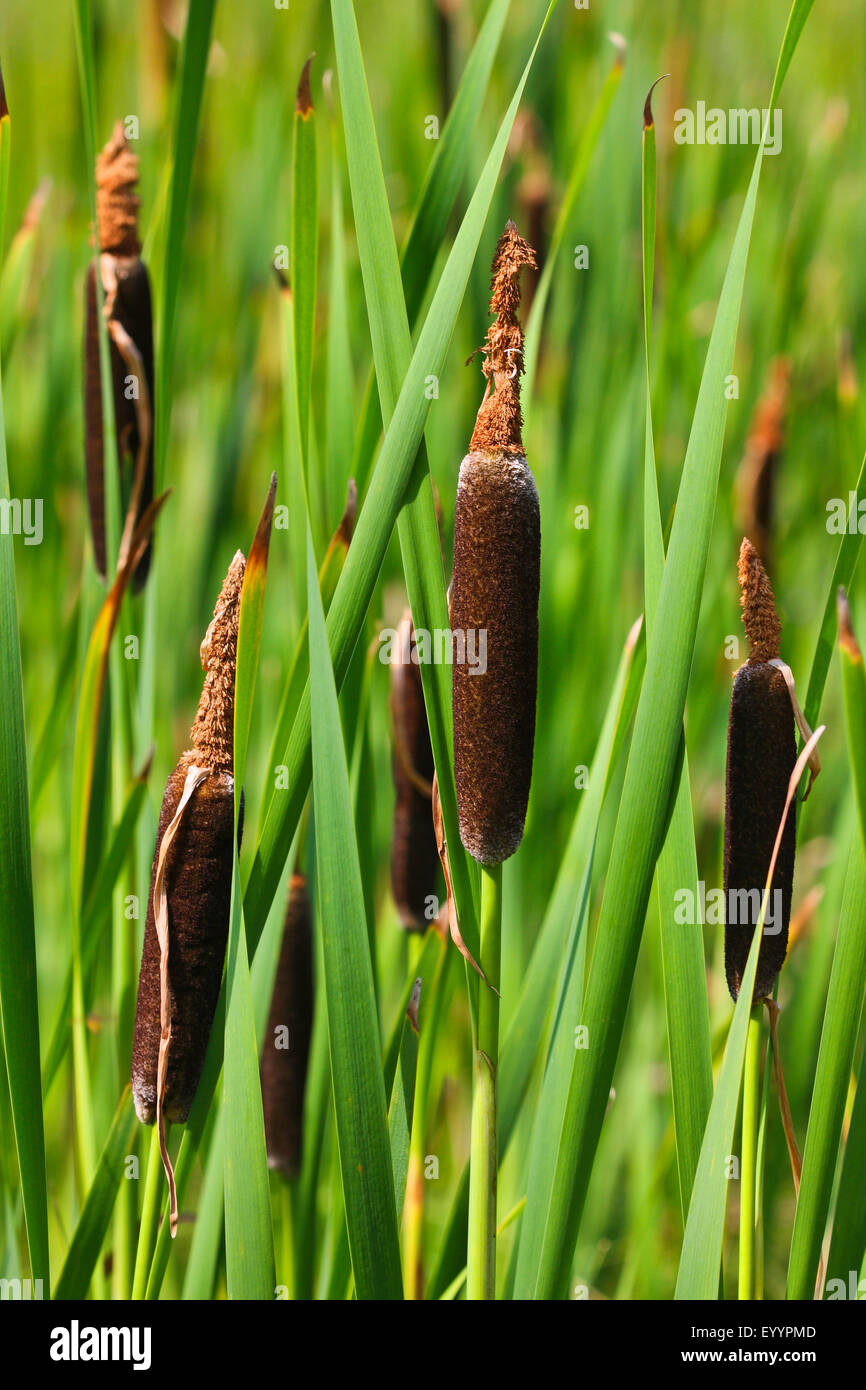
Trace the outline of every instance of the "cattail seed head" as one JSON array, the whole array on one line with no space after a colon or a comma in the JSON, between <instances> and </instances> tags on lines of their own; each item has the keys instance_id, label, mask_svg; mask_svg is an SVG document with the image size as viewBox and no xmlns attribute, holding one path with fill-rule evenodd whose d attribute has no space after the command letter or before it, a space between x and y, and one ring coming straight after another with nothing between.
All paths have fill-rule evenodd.
<instances>
[{"instance_id":1,"label":"cattail seed head","mask_svg":"<svg viewBox=\"0 0 866 1390\"><path fill-rule=\"evenodd\" d=\"M105 312L109 327L113 403L124 505L135 503L132 530L153 498L153 447L154 369L151 294L147 269L141 260L137 226L139 200L134 190L138 175L138 160L127 144L120 122L97 160L97 227L100 255L89 267L86 285L86 314L84 360L85 447L88 499L96 567L103 579L107 572L103 459L103 431L96 273L101 273ZM152 549L149 545L133 576L133 590L140 591L149 570ZM137 498L133 498L137 472L141 472Z\"/></svg>"},{"instance_id":2,"label":"cattail seed head","mask_svg":"<svg viewBox=\"0 0 866 1390\"><path fill-rule=\"evenodd\" d=\"M234 797L232 742L236 649L244 558L238 551L229 569L201 653L207 675L191 735L193 747L182 755L167 783L159 820L144 936L132 1054L132 1088L137 1113L142 1123L154 1123L157 1110L157 1080L161 1030L161 951L157 927L156 881L163 839L176 814L192 768L208 770L186 804L165 857L163 868L168 914L168 978L171 1030L168 1052L163 1112L168 1121L185 1122L198 1086L220 988L229 925L233 861ZM243 805L237 829L241 841Z\"/></svg>"},{"instance_id":3,"label":"cattail seed head","mask_svg":"<svg viewBox=\"0 0 866 1390\"><path fill-rule=\"evenodd\" d=\"M461 839L469 852L482 863L497 864L515 852L522 838L531 780L537 686L540 519L537 489L523 452L520 395L523 337L517 318L520 268L535 263L534 253L510 221L498 244L493 263L491 310L497 316L486 337L484 372L489 381L467 455L461 464L455 512L451 618L454 646L452 711L454 726L455 773ZM467 660L471 650L485 652L484 664Z\"/></svg>"},{"instance_id":4,"label":"cattail seed head","mask_svg":"<svg viewBox=\"0 0 866 1390\"><path fill-rule=\"evenodd\" d=\"M305 876L295 873L291 880L285 923L261 1061L261 1077L265 1129L269 1167L291 1179L297 1177L301 1167L303 1110L313 1018L313 946L311 912Z\"/></svg>"},{"instance_id":5,"label":"cattail seed head","mask_svg":"<svg viewBox=\"0 0 866 1390\"><path fill-rule=\"evenodd\" d=\"M391 881L393 894L404 929L422 931L431 924L426 912L429 899L436 895L439 877L439 859L432 817L432 782L435 769L411 617L407 611L399 627L390 665L391 699L395 746L392 767L396 795L391 856Z\"/></svg>"},{"instance_id":6,"label":"cattail seed head","mask_svg":"<svg viewBox=\"0 0 866 1390\"><path fill-rule=\"evenodd\" d=\"M727 760L724 870L726 978L733 999L738 997L760 905L796 759L795 718L786 680L778 666L780 627L770 583L752 543L744 540L739 554L739 576L744 623L750 644L750 658L735 674L730 709ZM786 955L791 906L796 838L795 805L792 801L786 819L771 888L770 904L761 943L753 998L757 1001L770 995Z\"/></svg>"}]
</instances>

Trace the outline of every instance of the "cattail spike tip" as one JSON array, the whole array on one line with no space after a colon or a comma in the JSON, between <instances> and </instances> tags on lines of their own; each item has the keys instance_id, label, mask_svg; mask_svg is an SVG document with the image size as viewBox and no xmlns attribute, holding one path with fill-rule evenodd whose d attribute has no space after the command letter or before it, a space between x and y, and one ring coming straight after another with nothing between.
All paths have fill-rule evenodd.
<instances>
[{"instance_id":1,"label":"cattail spike tip","mask_svg":"<svg viewBox=\"0 0 866 1390\"><path fill-rule=\"evenodd\" d=\"M744 538L739 552L738 569L743 621L750 647L750 662L755 663L769 661L779 657L781 629L771 585L757 551L748 538Z\"/></svg>"}]
</instances>

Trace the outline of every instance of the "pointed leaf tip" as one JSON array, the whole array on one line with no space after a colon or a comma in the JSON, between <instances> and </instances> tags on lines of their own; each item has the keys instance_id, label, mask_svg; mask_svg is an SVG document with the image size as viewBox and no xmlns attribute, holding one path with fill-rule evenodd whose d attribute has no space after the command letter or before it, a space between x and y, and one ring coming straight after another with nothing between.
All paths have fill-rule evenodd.
<instances>
[{"instance_id":1,"label":"pointed leaf tip","mask_svg":"<svg viewBox=\"0 0 866 1390\"><path fill-rule=\"evenodd\" d=\"M277 483L277 473L273 472L270 479L267 497L257 527L250 553L249 559L254 563L260 559L266 562L274 510L275 495Z\"/></svg>"},{"instance_id":2,"label":"pointed leaf tip","mask_svg":"<svg viewBox=\"0 0 866 1390\"><path fill-rule=\"evenodd\" d=\"M312 62L316 55L312 53L306 62L302 71L297 90L295 111L305 120L314 110L311 92L310 72Z\"/></svg>"},{"instance_id":3,"label":"pointed leaf tip","mask_svg":"<svg viewBox=\"0 0 866 1390\"><path fill-rule=\"evenodd\" d=\"M654 89L661 81L671 75L667 73L662 75L654 81L649 90L645 101L643 115L643 129L646 130L654 125L651 102Z\"/></svg>"}]
</instances>

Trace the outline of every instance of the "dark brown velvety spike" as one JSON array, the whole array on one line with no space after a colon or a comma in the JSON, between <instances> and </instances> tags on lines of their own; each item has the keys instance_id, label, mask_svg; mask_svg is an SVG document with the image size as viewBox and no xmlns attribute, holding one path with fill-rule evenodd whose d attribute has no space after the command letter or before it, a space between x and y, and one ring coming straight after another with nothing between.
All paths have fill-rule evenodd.
<instances>
[{"instance_id":1,"label":"dark brown velvety spike","mask_svg":"<svg viewBox=\"0 0 866 1390\"><path fill-rule=\"evenodd\" d=\"M784 675L768 662L748 662L735 675L731 702L727 753L724 882L726 911L725 964L728 987L735 1001L738 996L757 919L753 906L747 913L733 906L732 892L752 889L751 902L759 907L786 798L789 780L796 761L795 721ZM757 1001L770 995L786 955L791 906L795 852L795 802L789 809L776 866L768 916L773 914L776 890L781 891L781 923L776 914L773 926L782 928L773 934L763 931L753 998Z\"/></svg>"},{"instance_id":2,"label":"dark brown velvety spike","mask_svg":"<svg viewBox=\"0 0 866 1390\"><path fill-rule=\"evenodd\" d=\"M265 1129L269 1167L291 1179L297 1177L301 1167L304 1099L313 1019L313 946L311 913L306 881L303 875L294 874L291 881L285 924L261 1061L261 1077Z\"/></svg>"},{"instance_id":3,"label":"dark brown velvety spike","mask_svg":"<svg viewBox=\"0 0 866 1390\"><path fill-rule=\"evenodd\" d=\"M394 726L395 750L392 765L396 796L392 839L391 876L392 891L402 924L408 930L424 931L436 914L427 915L428 901L436 896L439 880L439 858L432 818L432 782L435 769L424 702L420 666L410 658L416 649L410 621L405 619L400 629L391 666L391 701Z\"/></svg>"},{"instance_id":4,"label":"dark brown velvety spike","mask_svg":"<svg viewBox=\"0 0 866 1390\"><path fill-rule=\"evenodd\" d=\"M87 282L87 311L85 345L85 428L88 495L95 556L98 571L104 578L106 573L102 420L99 351L95 281L96 265L90 265ZM122 326L141 354L152 413L155 406L151 295L147 268L138 258L118 257L113 264L117 287L114 298L112 318ZM127 379L132 373L114 342L110 341L115 426L121 475L121 513L125 515L132 488L139 447L139 433L135 398L128 398ZM141 495L136 515L136 524L153 499L153 433L152 429ZM133 589L139 592L147 577L151 561L152 545L148 546L133 576Z\"/></svg>"},{"instance_id":5,"label":"dark brown velvety spike","mask_svg":"<svg viewBox=\"0 0 866 1390\"><path fill-rule=\"evenodd\" d=\"M207 777L191 796L167 855L166 881L170 918L169 983L171 1006L171 1041L168 1056L164 1110L166 1119L180 1124L187 1119L200 1078L220 988L230 917L234 807L233 779L220 772ZM188 769L196 761L193 753L184 754L168 781L160 814L144 937L132 1055L132 1085L137 1114L144 1123L152 1124L156 1117L156 1086L160 1031L160 952L154 917L153 882L160 843L180 801Z\"/></svg>"},{"instance_id":6,"label":"dark brown velvety spike","mask_svg":"<svg viewBox=\"0 0 866 1390\"><path fill-rule=\"evenodd\" d=\"M540 516L536 487L524 456L507 451L474 451L461 464L455 516L451 616L454 647L453 688L454 755L460 832L463 845L478 861L495 865L514 853L522 838L531 780L536 706L540 564ZM459 646L465 641L467 656L482 654L481 634L486 633L486 670L482 673L460 657Z\"/></svg>"}]
</instances>

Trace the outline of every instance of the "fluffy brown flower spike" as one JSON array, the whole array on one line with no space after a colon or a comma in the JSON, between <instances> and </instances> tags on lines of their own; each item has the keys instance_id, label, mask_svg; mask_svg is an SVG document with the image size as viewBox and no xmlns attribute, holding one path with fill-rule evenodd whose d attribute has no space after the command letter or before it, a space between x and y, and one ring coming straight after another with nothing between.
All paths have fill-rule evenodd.
<instances>
[{"instance_id":1,"label":"fluffy brown flower spike","mask_svg":"<svg viewBox=\"0 0 866 1390\"><path fill-rule=\"evenodd\" d=\"M138 235L138 214L140 200L135 191L138 181L139 161L127 142L122 123L118 121L110 138L98 156L96 164L97 227L100 250L119 256L136 257L140 254L141 246Z\"/></svg>"},{"instance_id":2,"label":"fluffy brown flower spike","mask_svg":"<svg viewBox=\"0 0 866 1390\"><path fill-rule=\"evenodd\" d=\"M477 416L475 428L470 443L470 451L505 449L523 454L522 428L523 420L520 396L520 378L523 373L523 332L516 316L520 300L520 272L525 267L536 268L536 258L532 247L520 237L513 221L509 220L498 242L492 264L490 311L496 318L488 330L485 342L483 371L488 380L488 389ZM494 391L488 390L492 380Z\"/></svg>"},{"instance_id":3,"label":"fluffy brown flower spike","mask_svg":"<svg viewBox=\"0 0 866 1390\"><path fill-rule=\"evenodd\" d=\"M488 384L467 455L461 464L455 513L451 617L453 640L453 712L455 772L461 840L469 852L482 863L497 864L515 852L522 838L531 779L536 707L540 565L540 519L537 489L523 452L520 395L523 336L517 317L520 269L535 262L533 251L509 221L495 251L490 311L497 315L486 339L484 371Z\"/></svg>"},{"instance_id":4,"label":"fluffy brown flower spike","mask_svg":"<svg viewBox=\"0 0 866 1390\"><path fill-rule=\"evenodd\" d=\"M741 545L738 562L738 577L741 593L740 599L743 621L750 647L749 660L752 664L766 662L779 657L781 629L772 588L768 577L757 551L749 539L744 538Z\"/></svg>"}]
</instances>

